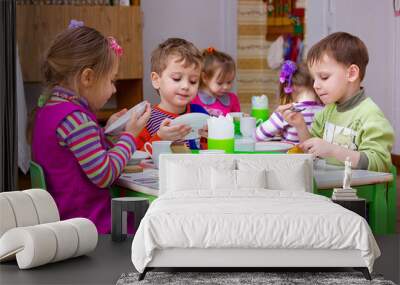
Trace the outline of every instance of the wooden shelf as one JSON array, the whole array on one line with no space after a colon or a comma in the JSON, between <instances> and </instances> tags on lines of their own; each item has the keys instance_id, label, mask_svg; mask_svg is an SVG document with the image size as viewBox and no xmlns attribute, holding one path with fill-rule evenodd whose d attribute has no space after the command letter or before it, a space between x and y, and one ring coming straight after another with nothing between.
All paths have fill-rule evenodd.
<instances>
[{"instance_id":1,"label":"wooden shelf","mask_svg":"<svg viewBox=\"0 0 400 285\"><path fill-rule=\"evenodd\" d=\"M114 36L119 42L124 49L124 54L121 60L118 77L120 79L135 79L143 77L142 56L142 36L141 15L140 8L136 6L86 6L52 5L17 5L17 39L24 81L31 82L37 82L42 80L40 70L41 60L44 53L56 35L67 27L71 19L75 19L84 21L85 25L96 29L106 36Z\"/></svg>"},{"instance_id":2,"label":"wooden shelf","mask_svg":"<svg viewBox=\"0 0 400 285\"><path fill-rule=\"evenodd\" d=\"M103 109L96 113L97 119L101 124L105 124L109 117L114 113L124 108L128 108L132 107L142 101L144 97L137 95L142 93L142 80L138 79L133 79L129 80L125 79L126 80L118 80L116 84L117 92L114 96L116 96L116 100L117 104L116 108L107 108Z\"/></svg>"},{"instance_id":3,"label":"wooden shelf","mask_svg":"<svg viewBox=\"0 0 400 285\"><path fill-rule=\"evenodd\" d=\"M24 82L38 82L42 81L40 69L42 56L56 35L67 27L71 19L84 21L85 25L96 29L106 36L114 36L125 50L120 62L116 85L117 91L116 100L117 104L116 108L102 110L97 113L99 122L103 124L107 121L110 115L124 108L129 108L143 100L142 82L143 74L142 27L142 15L139 6L84 6L62 5L17 5L17 39ZM135 3L141 2L136 0Z\"/></svg>"},{"instance_id":4,"label":"wooden shelf","mask_svg":"<svg viewBox=\"0 0 400 285\"><path fill-rule=\"evenodd\" d=\"M99 123L104 126L109 118L110 118L110 116L116 112L118 111L115 109L103 109L97 112L96 111L96 116Z\"/></svg>"}]
</instances>

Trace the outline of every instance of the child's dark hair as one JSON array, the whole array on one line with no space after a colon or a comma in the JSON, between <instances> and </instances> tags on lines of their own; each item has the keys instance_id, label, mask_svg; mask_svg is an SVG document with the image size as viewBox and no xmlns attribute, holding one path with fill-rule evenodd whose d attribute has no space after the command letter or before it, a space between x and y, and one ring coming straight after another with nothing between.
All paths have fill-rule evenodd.
<instances>
[{"instance_id":1,"label":"child's dark hair","mask_svg":"<svg viewBox=\"0 0 400 285\"><path fill-rule=\"evenodd\" d=\"M313 91L314 92L313 84L314 82L309 72L308 67L305 63L301 63L297 65L297 68L292 77L291 84L297 86L306 88ZM286 83L285 81L284 83L280 84L280 104L286 104L291 103L293 102L292 98L291 93L288 94L284 92L284 88Z\"/></svg>"},{"instance_id":2,"label":"child's dark hair","mask_svg":"<svg viewBox=\"0 0 400 285\"><path fill-rule=\"evenodd\" d=\"M216 71L219 69L221 70L218 76L217 80L224 80L227 76L235 75L236 71L236 67L235 63L233 59L230 55L223 52L217 50L211 47L203 50L202 54L203 56L203 68L202 73L205 78L210 79L214 76ZM200 88L206 86L202 79L200 83Z\"/></svg>"},{"instance_id":3,"label":"child's dark hair","mask_svg":"<svg viewBox=\"0 0 400 285\"><path fill-rule=\"evenodd\" d=\"M342 32L337 32L329 35L311 47L307 55L307 62L309 66L316 62L320 61L325 54L334 59L339 63L349 66L352 64L358 65L360 72L360 81L362 81L365 75L367 64L368 66L369 59L367 47L365 46L364 42L357 37L348 33Z\"/></svg>"},{"instance_id":4,"label":"child's dark hair","mask_svg":"<svg viewBox=\"0 0 400 285\"><path fill-rule=\"evenodd\" d=\"M189 66L194 65L196 69L199 68L201 69L202 59L201 53L194 44L184 39L178 38L170 38L158 45L158 47L152 52L151 57L151 71L156 73L161 76L162 72L166 69L168 62L168 58L173 55L179 57L178 62L183 62L185 67Z\"/></svg>"}]
</instances>

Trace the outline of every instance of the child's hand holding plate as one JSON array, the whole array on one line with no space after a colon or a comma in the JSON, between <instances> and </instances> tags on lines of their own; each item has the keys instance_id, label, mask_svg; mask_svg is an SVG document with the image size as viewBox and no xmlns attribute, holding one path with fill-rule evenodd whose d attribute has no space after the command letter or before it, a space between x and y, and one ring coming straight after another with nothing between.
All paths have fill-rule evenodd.
<instances>
[{"instance_id":1,"label":"child's hand holding plate","mask_svg":"<svg viewBox=\"0 0 400 285\"><path fill-rule=\"evenodd\" d=\"M176 124L172 125L172 120L168 118L165 118L161 123L159 130L158 129L157 134L162 140L173 141L182 140L191 131L191 127L187 125L183 124Z\"/></svg>"},{"instance_id":2,"label":"child's hand holding plate","mask_svg":"<svg viewBox=\"0 0 400 285\"><path fill-rule=\"evenodd\" d=\"M209 115L202 113L190 113L179 116L171 121L171 126L181 124L186 125L191 127L191 130L183 139L189 140L196 139L200 137L200 136L199 132L204 133L204 127L207 123L207 119L209 118Z\"/></svg>"},{"instance_id":3,"label":"child's hand holding plate","mask_svg":"<svg viewBox=\"0 0 400 285\"><path fill-rule=\"evenodd\" d=\"M142 101L142 102L136 105L127 111L123 115L118 118L107 127L106 126L105 132L106 134L111 133L117 134L118 133L124 130L125 125L126 125L131 118L133 113L134 112L135 112L137 117L140 117L145 111L147 103L147 101ZM117 114L114 115L118 115L118 112Z\"/></svg>"}]
</instances>

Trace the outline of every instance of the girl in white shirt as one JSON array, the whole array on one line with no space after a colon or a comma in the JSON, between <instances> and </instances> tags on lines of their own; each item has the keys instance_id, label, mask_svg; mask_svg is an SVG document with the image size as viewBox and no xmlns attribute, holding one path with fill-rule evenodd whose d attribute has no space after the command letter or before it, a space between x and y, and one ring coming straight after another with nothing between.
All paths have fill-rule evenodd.
<instances>
[{"instance_id":1,"label":"girl in white shirt","mask_svg":"<svg viewBox=\"0 0 400 285\"><path fill-rule=\"evenodd\" d=\"M313 85L313 79L309 73L307 65L303 63L297 65L292 61L288 60L283 63L280 74L281 92L281 97L280 104L284 105L293 102L292 110L301 112L308 127L310 128L316 113L320 111L324 107L314 90ZM283 119L278 107L276 111L271 115L269 119L258 126L255 133L255 137L257 141L269 140L278 135L282 137L283 140L298 144L299 142L298 134L296 129Z\"/></svg>"}]
</instances>

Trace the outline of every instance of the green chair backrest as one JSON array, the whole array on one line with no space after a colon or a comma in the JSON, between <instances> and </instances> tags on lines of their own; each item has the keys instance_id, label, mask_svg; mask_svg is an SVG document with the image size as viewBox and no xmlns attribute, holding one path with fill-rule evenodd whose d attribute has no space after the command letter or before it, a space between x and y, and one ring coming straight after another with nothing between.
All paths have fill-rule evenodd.
<instances>
[{"instance_id":1,"label":"green chair backrest","mask_svg":"<svg viewBox=\"0 0 400 285\"><path fill-rule=\"evenodd\" d=\"M37 188L47 190L45 177L43 169L39 164L31 160L30 163L30 167L31 187L33 188ZM121 189L117 186L113 185L110 189L110 194L112 198L119 197L121 197Z\"/></svg>"},{"instance_id":2,"label":"green chair backrest","mask_svg":"<svg viewBox=\"0 0 400 285\"><path fill-rule=\"evenodd\" d=\"M47 190L44 172L41 166L33 161L31 159L30 163L30 167L31 187L34 188L40 188L46 190Z\"/></svg>"}]
</instances>

